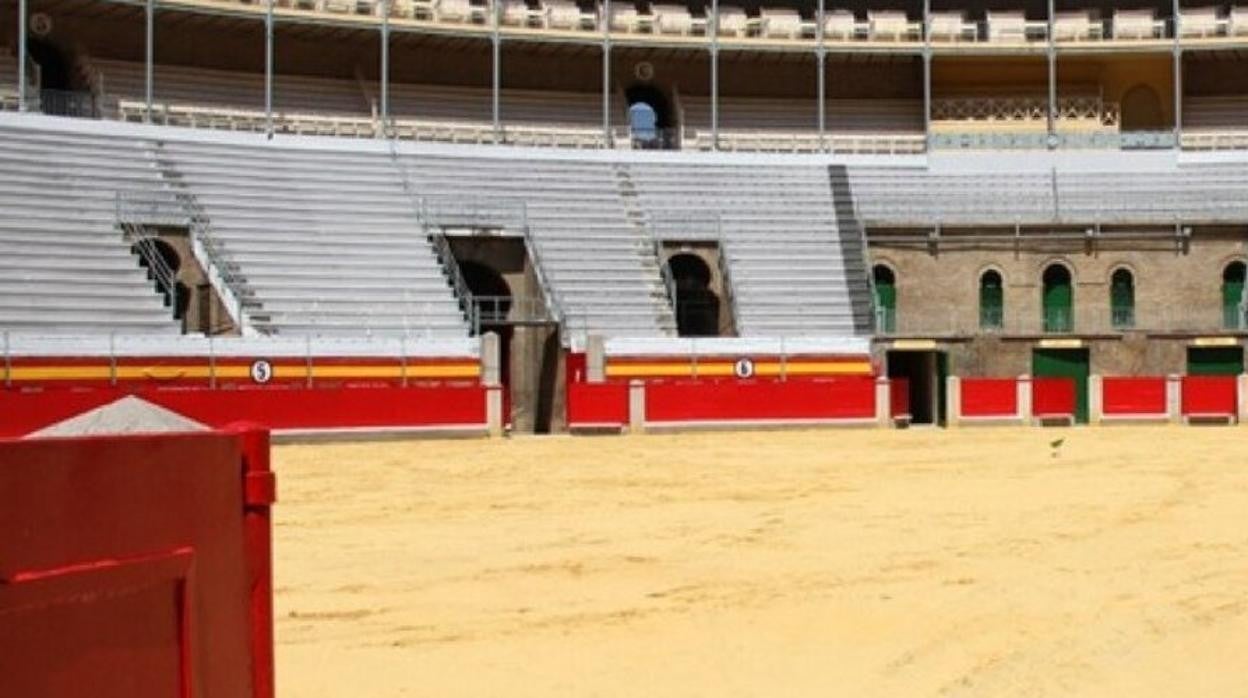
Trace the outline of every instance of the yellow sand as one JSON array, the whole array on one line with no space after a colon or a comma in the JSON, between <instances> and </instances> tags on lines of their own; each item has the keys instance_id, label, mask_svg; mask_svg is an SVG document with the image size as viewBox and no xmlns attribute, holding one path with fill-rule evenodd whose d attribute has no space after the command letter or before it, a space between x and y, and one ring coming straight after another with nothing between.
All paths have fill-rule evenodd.
<instances>
[{"instance_id":1,"label":"yellow sand","mask_svg":"<svg viewBox=\"0 0 1248 698\"><path fill-rule=\"evenodd\" d=\"M282 500L276 509L277 669L280 698L427 696L848 696L1248 697L1248 428L1151 427L1064 430L828 431L287 446L275 452Z\"/></svg>"}]
</instances>

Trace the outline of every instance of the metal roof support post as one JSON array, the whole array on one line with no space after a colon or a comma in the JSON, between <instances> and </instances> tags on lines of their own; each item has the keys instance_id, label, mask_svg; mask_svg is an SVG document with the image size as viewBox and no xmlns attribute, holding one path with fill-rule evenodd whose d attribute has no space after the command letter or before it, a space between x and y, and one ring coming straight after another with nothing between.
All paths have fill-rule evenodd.
<instances>
[{"instance_id":1,"label":"metal roof support post","mask_svg":"<svg viewBox=\"0 0 1248 698\"><path fill-rule=\"evenodd\" d=\"M274 134L273 109L274 77L274 6L277 0L268 0L265 19L265 107L266 135L271 140Z\"/></svg>"},{"instance_id":2,"label":"metal roof support post","mask_svg":"<svg viewBox=\"0 0 1248 698\"><path fill-rule=\"evenodd\" d=\"M930 152L931 147L932 95L932 72L931 68L932 56L930 40L930 0L924 0L923 5L922 31L923 45L922 57L923 63L924 111L924 132L926 145L925 150Z\"/></svg>"},{"instance_id":3,"label":"metal roof support post","mask_svg":"<svg viewBox=\"0 0 1248 698\"><path fill-rule=\"evenodd\" d=\"M1172 0L1173 26L1173 93L1174 127L1173 131L1174 148L1182 149L1182 101L1183 84L1182 47L1180 41L1181 15L1180 0Z\"/></svg>"},{"instance_id":4,"label":"metal roof support post","mask_svg":"<svg viewBox=\"0 0 1248 698\"><path fill-rule=\"evenodd\" d=\"M27 98L27 61L28 57L27 40L27 28L28 0L18 0L18 94L19 110L24 112L28 110Z\"/></svg>"},{"instance_id":5,"label":"metal roof support post","mask_svg":"<svg viewBox=\"0 0 1248 698\"><path fill-rule=\"evenodd\" d=\"M145 123L152 123L154 81L154 17L155 11L154 0L147 0L146 5L145 50Z\"/></svg>"},{"instance_id":6,"label":"metal roof support post","mask_svg":"<svg viewBox=\"0 0 1248 698\"><path fill-rule=\"evenodd\" d=\"M827 152L826 135L826 58L825 35L825 0L819 0L817 9L816 22L816 44L817 80L817 125L820 148L821 152Z\"/></svg>"},{"instance_id":7,"label":"metal roof support post","mask_svg":"<svg viewBox=\"0 0 1248 698\"><path fill-rule=\"evenodd\" d=\"M382 132L387 139L391 136L389 106L390 38L390 27L389 23L391 0L381 0L380 8L383 14L381 26L380 69L380 115Z\"/></svg>"},{"instance_id":8,"label":"metal roof support post","mask_svg":"<svg viewBox=\"0 0 1248 698\"><path fill-rule=\"evenodd\" d=\"M501 48L500 15L502 6L502 2L492 2L492 78L491 97L492 123L495 143L501 142L501 112L500 100L501 78Z\"/></svg>"},{"instance_id":9,"label":"metal roof support post","mask_svg":"<svg viewBox=\"0 0 1248 698\"><path fill-rule=\"evenodd\" d=\"M602 45L603 54L602 63L602 119L603 135L605 147L610 148L614 146L611 130L611 116L610 112L611 96L610 56L611 52L610 26L611 8L611 0L603 0L603 15L600 19L603 28Z\"/></svg>"},{"instance_id":10,"label":"metal roof support post","mask_svg":"<svg viewBox=\"0 0 1248 698\"><path fill-rule=\"evenodd\" d=\"M1058 142L1056 131L1057 99L1056 51L1055 47L1054 28L1055 0L1047 0L1047 40L1046 44L1048 96L1047 123L1047 145L1049 149L1056 149Z\"/></svg>"},{"instance_id":11,"label":"metal roof support post","mask_svg":"<svg viewBox=\"0 0 1248 698\"><path fill-rule=\"evenodd\" d=\"M718 73L718 35L719 23L718 10L719 4L718 0L712 0L710 25L711 31L710 57L711 69L711 124L712 150L719 150L719 102Z\"/></svg>"}]
</instances>

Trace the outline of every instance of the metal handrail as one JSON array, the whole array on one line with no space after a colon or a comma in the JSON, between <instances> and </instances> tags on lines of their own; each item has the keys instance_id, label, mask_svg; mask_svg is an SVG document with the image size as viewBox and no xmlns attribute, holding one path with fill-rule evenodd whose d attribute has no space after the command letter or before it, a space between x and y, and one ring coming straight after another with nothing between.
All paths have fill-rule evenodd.
<instances>
[{"instance_id":1,"label":"metal handrail","mask_svg":"<svg viewBox=\"0 0 1248 698\"><path fill-rule=\"evenodd\" d=\"M522 232L527 252L532 263L535 276L551 317L558 324L563 325L564 314L559 300L548 281L549 277L536 240L531 231L528 221L528 213L527 204L522 204Z\"/></svg>"},{"instance_id":2,"label":"metal handrail","mask_svg":"<svg viewBox=\"0 0 1248 698\"><path fill-rule=\"evenodd\" d=\"M167 262L155 244L155 238L147 233L145 226L136 223L125 221L119 218L117 222L123 233L123 238L145 263L150 276L158 285L169 299L169 305L175 318L178 318L179 291L177 281L177 273Z\"/></svg>"},{"instance_id":3,"label":"metal handrail","mask_svg":"<svg viewBox=\"0 0 1248 698\"><path fill-rule=\"evenodd\" d=\"M663 284L674 318L679 317L678 312L678 295L675 280L669 264L663 260L661 244L651 229L651 240L656 260L658 261Z\"/></svg>"},{"instance_id":4,"label":"metal handrail","mask_svg":"<svg viewBox=\"0 0 1248 698\"><path fill-rule=\"evenodd\" d=\"M456 295L461 310L470 326L472 335L479 335L480 325L480 318L477 312L477 306L472 293L455 258L448 239L444 234L429 231L422 219L421 225L435 252L442 267L446 272L452 288Z\"/></svg>"}]
</instances>

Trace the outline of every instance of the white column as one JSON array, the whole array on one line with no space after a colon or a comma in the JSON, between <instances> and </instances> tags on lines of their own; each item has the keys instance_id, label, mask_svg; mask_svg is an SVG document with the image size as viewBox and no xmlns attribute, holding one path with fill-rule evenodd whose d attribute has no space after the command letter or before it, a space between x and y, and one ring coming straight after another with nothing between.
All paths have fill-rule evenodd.
<instances>
[{"instance_id":1,"label":"white column","mask_svg":"<svg viewBox=\"0 0 1248 698\"><path fill-rule=\"evenodd\" d=\"M1237 378L1238 414L1238 421L1240 425L1248 424L1248 374L1240 374Z\"/></svg>"},{"instance_id":2,"label":"white column","mask_svg":"<svg viewBox=\"0 0 1248 698\"><path fill-rule=\"evenodd\" d=\"M274 134L273 113L274 73L274 6L277 0L268 0L265 21L265 98L266 136L271 139Z\"/></svg>"},{"instance_id":3,"label":"white column","mask_svg":"<svg viewBox=\"0 0 1248 698\"><path fill-rule=\"evenodd\" d=\"M606 361L604 336L597 334L592 334L587 337L586 348L586 381L592 383L602 383L605 379L605 365Z\"/></svg>"},{"instance_id":4,"label":"white column","mask_svg":"<svg viewBox=\"0 0 1248 698\"><path fill-rule=\"evenodd\" d=\"M1088 385L1089 422L1094 425L1100 425L1103 421L1104 410L1103 409L1103 385L1102 376L1093 374L1089 376Z\"/></svg>"},{"instance_id":5,"label":"white column","mask_svg":"<svg viewBox=\"0 0 1248 698\"><path fill-rule=\"evenodd\" d=\"M892 420L890 381L888 377L884 376L877 377L875 388L875 402L876 422L878 427L885 428L889 427Z\"/></svg>"},{"instance_id":6,"label":"white column","mask_svg":"<svg viewBox=\"0 0 1248 698\"><path fill-rule=\"evenodd\" d=\"M1166 409L1169 422L1177 424L1182 422L1182 376L1175 374L1167 375L1166 392Z\"/></svg>"},{"instance_id":7,"label":"white column","mask_svg":"<svg viewBox=\"0 0 1248 698\"><path fill-rule=\"evenodd\" d=\"M1033 387L1030 375L1020 375L1017 380L1016 389L1017 408L1018 416L1022 424L1027 425L1031 424L1033 417L1032 401Z\"/></svg>"},{"instance_id":8,"label":"white column","mask_svg":"<svg viewBox=\"0 0 1248 698\"><path fill-rule=\"evenodd\" d=\"M28 78L27 71L28 51L27 46L28 16L28 0L18 0L18 93L19 111L27 111L28 107L27 84Z\"/></svg>"},{"instance_id":9,"label":"white column","mask_svg":"<svg viewBox=\"0 0 1248 698\"><path fill-rule=\"evenodd\" d=\"M150 123L152 119L154 84L154 15L155 11L154 0L147 0L146 7L145 52L145 122Z\"/></svg>"},{"instance_id":10,"label":"white column","mask_svg":"<svg viewBox=\"0 0 1248 698\"><path fill-rule=\"evenodd\" d=\"M640 434L645 432L646 417L645 398L645 383L640 380L632 380L629 385L628 403L629 419L629 433Z\"/></svg>"},{"instance_id":11,"label":"white column","mask_svg":"<svg viewBox=\"0 0 1248 698\"><path fill-rule=\"evenodd\" d=\"M961 418L961 408L960 379L956 376L951 375L946 377L946 422L948 428L955 428L960 426Z\"/></svg>"}]
</instances>

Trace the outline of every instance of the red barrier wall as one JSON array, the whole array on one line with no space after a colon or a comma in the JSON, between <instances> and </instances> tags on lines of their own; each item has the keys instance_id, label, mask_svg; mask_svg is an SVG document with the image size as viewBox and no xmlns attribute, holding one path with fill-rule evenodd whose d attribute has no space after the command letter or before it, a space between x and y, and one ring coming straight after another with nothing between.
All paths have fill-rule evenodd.
<instances>
[{"instance_id":1,"label":"red barrier wall","mask_svg":"<svg viewBox=\"0 0 1248 698\"><path fill-rule=\"evenodd\" d=\"M1233 416L1237 414L1237 376L1183 376L1182 381L1182 412L1183 416L1202 415Z\"/></svg>"},{"instance_id":2,"label":"red barrier wall","mask_svg":"<svg viewBox=\"0 0 1248 698\"><path fill-rule=\"evenodd\" d=\"M296 430L350 428L408 428L467 427L485 424L485 389L477 384L443 384L402 387L305 388L272 386L213 390L202 388L90 388L51 390L0 390L0 437L20 436L132 394L215 428L240 420L254 422L274 430Z\"/></svg>"},{"instance_id":3,"label":"red barrier wall","mask_svg":"<svg viewBox=\"0 0 1248 698\"><path fill-rule=\"evenodd\" d=\"M1012 378L964 378L960 380L961 400L961 416L966 417L1018 417L1017 380Z\"/></svg>"},{"instance_id":4,"label":"red barrier wall","mask_svg":"<svg viewBox=\"0 0 1248 698\"><path fill-rule=\"evenodd\" d=\"M568 383L567 402L568 423L570 428L614 426L623 427L629 423L628 404L628 383L613 382L609 383Z\"/></svg>"},{"instance_id":5,"label":"red barrier wall","mask_svg":"<svg viewBox=\"0 0 1248 698\"><path fill-rule=\"evenodd\" d=\"M268 508L273 499L273 479L267 468L267 434L201 434L0 442L0 590L0 695L111 698L218 696L272 697L272 632Z\"/></svg>"},{"instance_id":6,"label":"red barrier wall","mask_svg":"<svg viewBox=\"0 0 1248 698\"><path fill-rule=\"evenodd\" d=\"M1163 415L1167 413L1166 400L1166 379L1162 377L1103 377L1102 382L1102 413L1107 416L1156 415Z\"/></svg>"},{"instance_id":7,"label":"red barrier wall","mask_svg":"<svg viewBox=\"0 0 1248 698\"><path fill-rule=\"evenodd\" d=\"M775 381L698 380L650 381L646 384L646 422L739 421L869 419L875 416L875 379L871 377L848 377L827 379Z\"/></svg>"},{"instance_id":8,"label":"red barrier wall","mask_svg":"<svg viewBox=\"0 0 1248 698\"><path fill-rule=\"evenodd\" d=\"M1062 378L1032 378L1032 412L1036 417L1067 416L1074 416L1076 407L1076 385L1074 379Z\"/></svg>"}]
</instances>

